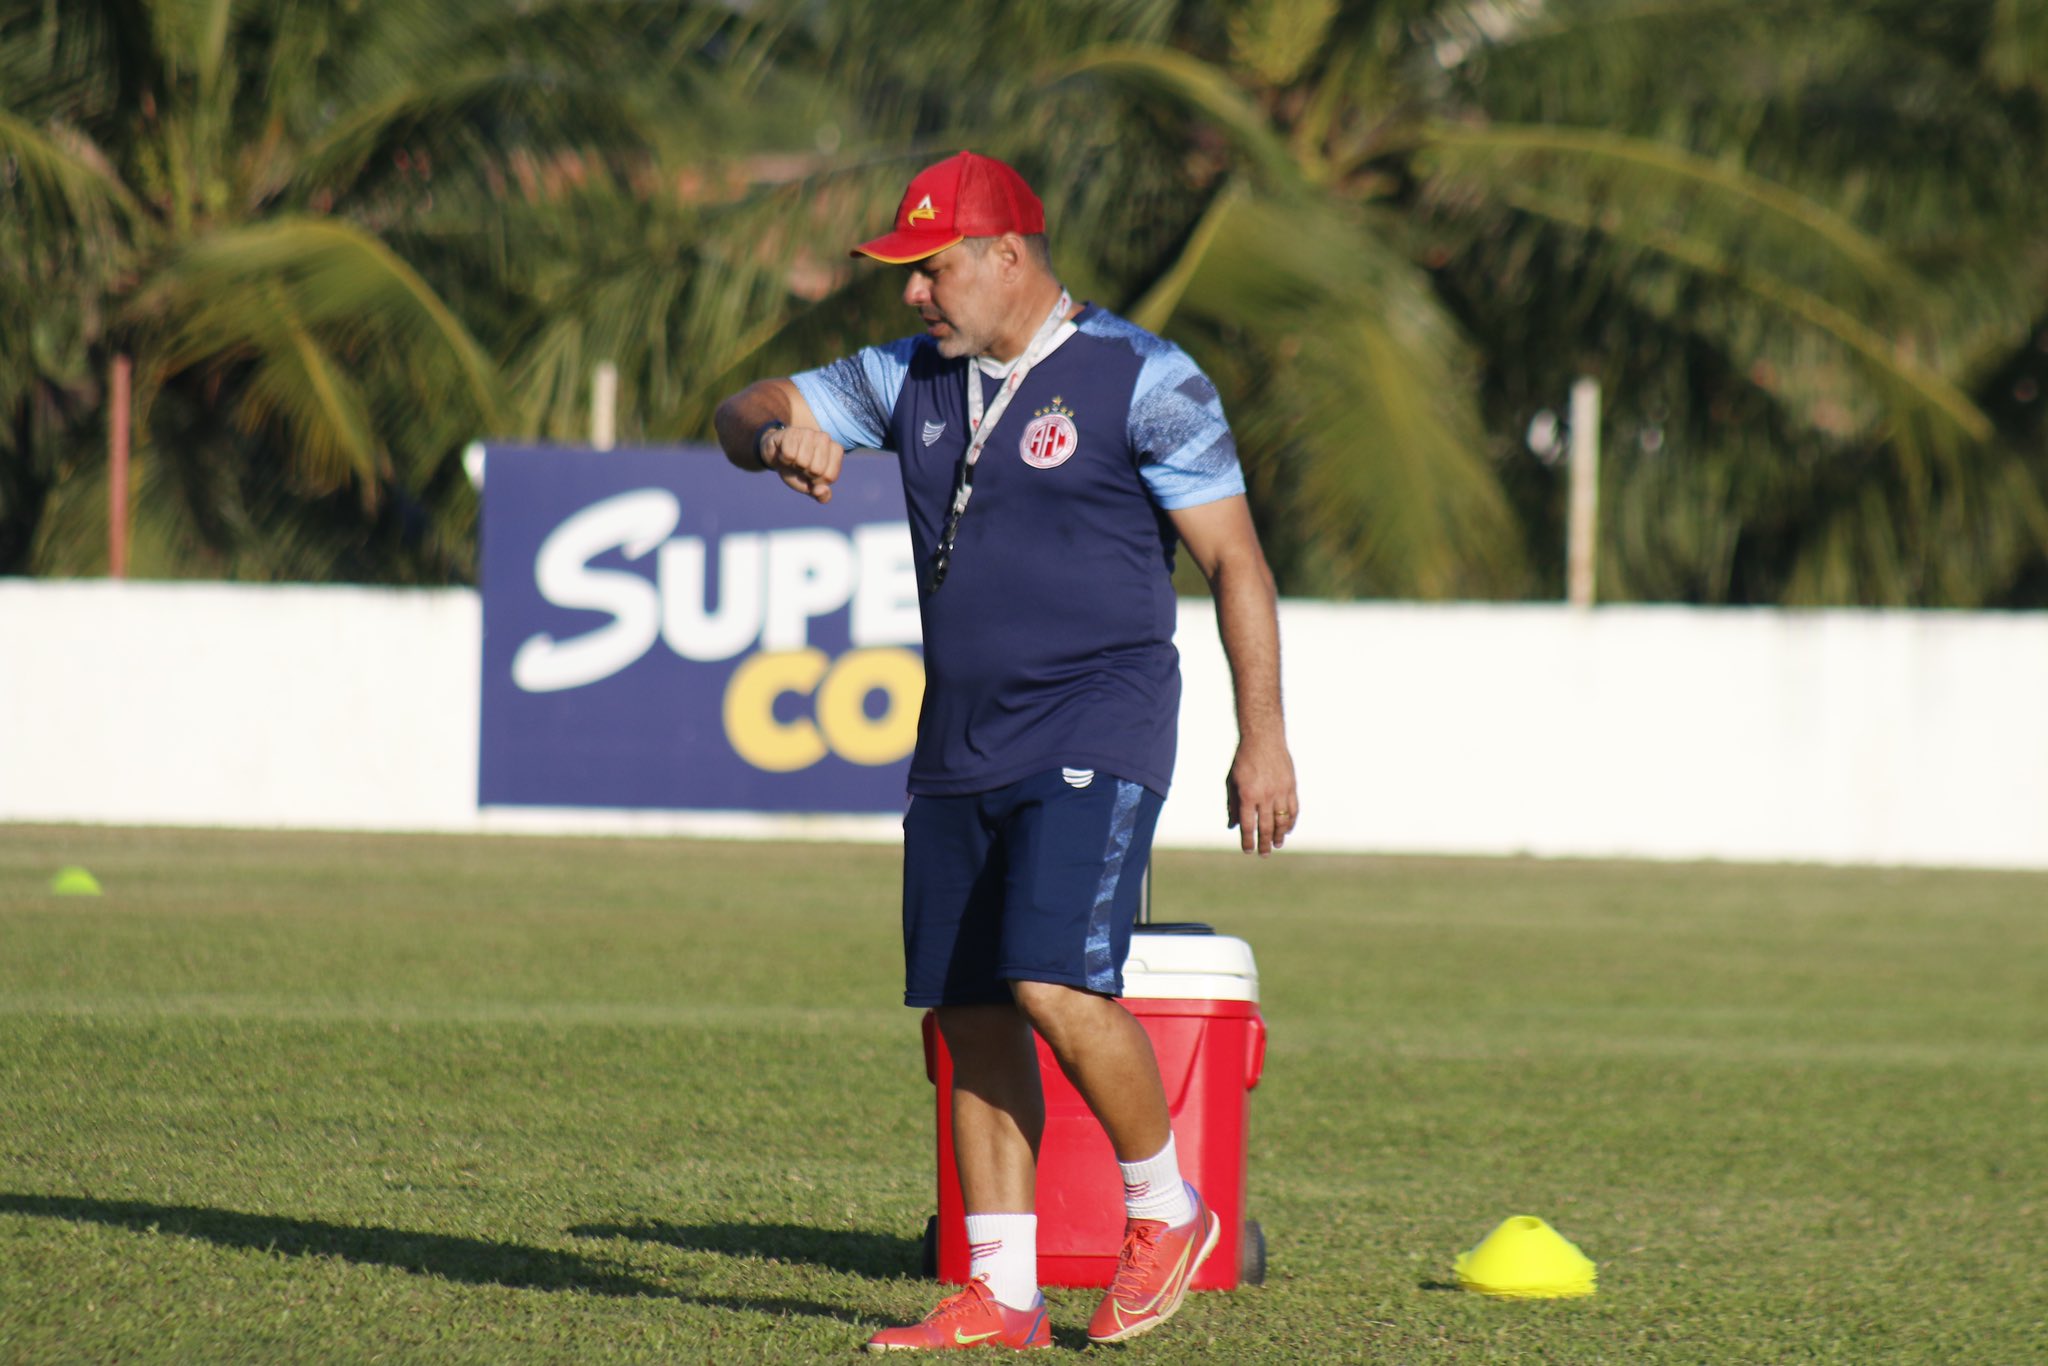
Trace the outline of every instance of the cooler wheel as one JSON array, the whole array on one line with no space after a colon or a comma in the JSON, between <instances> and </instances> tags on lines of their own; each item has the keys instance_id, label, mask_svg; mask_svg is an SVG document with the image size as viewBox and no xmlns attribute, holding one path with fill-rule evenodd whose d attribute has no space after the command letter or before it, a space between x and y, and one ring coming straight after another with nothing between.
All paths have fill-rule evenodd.
<instances>
[{"instance_id":1,"label":"cooler wheel","mask_svg":"<svg viewBox=\"0 0 2048 1366\"><path fill-rule=\"evenodd\" d=\"M1255 1220L1246 1220L1242 1229L1240 1283L1254 1285L1263 1284L1266 1276L1267 1260L1266 1242L1261 1225Z\"/></svg>"},{"instance_id":2,"label":"cooler wheel","mask_svg":"<svg viewBox=\"0 0 2048 1366\"><path fill-rule=\"evenodd\" d=\"M920 1260L920 1272L925 1279L938 1279L938 1217L935 1215L928 1218L922 1238ZM1261 1264L1263 1267L1263 1250L1261 1256Z\"/></svg>"}]
</instances>

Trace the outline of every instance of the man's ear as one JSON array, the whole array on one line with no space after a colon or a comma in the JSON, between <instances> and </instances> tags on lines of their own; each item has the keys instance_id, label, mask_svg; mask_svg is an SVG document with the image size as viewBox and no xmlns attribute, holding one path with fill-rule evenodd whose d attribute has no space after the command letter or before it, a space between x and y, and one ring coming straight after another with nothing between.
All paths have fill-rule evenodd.
<instances>
[{"instance_id":1,"label":"man's ear","mask_svg":"<svg viewBox=\"0 0 2048 1366\"><path fill-rule=\"evenodd\" d=\"M1022 273L1029 256L1029 249L1022 236L1014 232L1002 234L993 247L1000 254L1000 263L1005 280L1014 280Z\"/></svg>"}]
</instances>

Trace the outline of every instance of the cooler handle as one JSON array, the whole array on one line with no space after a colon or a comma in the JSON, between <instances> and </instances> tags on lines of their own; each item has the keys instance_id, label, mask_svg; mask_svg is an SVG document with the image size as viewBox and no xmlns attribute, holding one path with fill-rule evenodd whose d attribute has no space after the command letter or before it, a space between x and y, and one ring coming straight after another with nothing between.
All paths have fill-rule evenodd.
<instances>
[{"instance_id":1,"label":"cooler handle","mask_svg":"<svg viewBox=\"0 0 2048 1366\"><path fill-rule=\"evenodd\" d=\"M1251 1028L1248 1034L1246 1069L1246 1090L1251 1091L1257 1087L1262 1077L1267 1045L1267 1031L1262 1017L1255 1015L1251 1019Z\"/></svg>"}]
</instances>

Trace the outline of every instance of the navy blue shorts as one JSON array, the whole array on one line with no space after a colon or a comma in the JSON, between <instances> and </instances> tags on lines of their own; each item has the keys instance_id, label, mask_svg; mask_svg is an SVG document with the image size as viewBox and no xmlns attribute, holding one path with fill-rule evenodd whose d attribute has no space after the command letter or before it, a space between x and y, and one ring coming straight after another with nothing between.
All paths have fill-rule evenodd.
<instances>
[{"instance_id":1,"label":"navy blue shorts","mask_svg":"<svg viewBox=\"0 0 2048 1366\"><path fill-rule=\"evenodd\" d=\"M923 1006L1009 1002L1011 980L1059 983L1106 995L1121 994L1122 974L1162 797L1139 784L1084 770L1052 770L986 793L962 796L914 796L906 816L903 918L906 965L905 1005Z\"/></svg>"}]
</instances>

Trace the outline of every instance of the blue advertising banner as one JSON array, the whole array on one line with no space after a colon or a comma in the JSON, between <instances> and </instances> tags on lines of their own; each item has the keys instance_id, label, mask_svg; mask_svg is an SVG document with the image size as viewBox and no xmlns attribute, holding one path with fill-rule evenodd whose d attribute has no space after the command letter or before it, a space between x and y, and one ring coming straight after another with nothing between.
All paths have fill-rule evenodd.
<instances>
[{"instance_id":1,"label":"blue advertising banner","mask_svg":"<svg viewBox=\"0 0 2048 1366\"><path fill-rule=\"evenodd\" d=\"M829 504L820 507L769 476L739 472L713 447L592 450L492 446L486 455L482 536L483 642L478 804L837 813L900 813L923 686L916 579L897 471L888 458L853 456Z\"/></svg>"}]
</instances>

